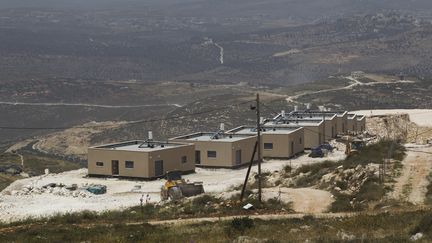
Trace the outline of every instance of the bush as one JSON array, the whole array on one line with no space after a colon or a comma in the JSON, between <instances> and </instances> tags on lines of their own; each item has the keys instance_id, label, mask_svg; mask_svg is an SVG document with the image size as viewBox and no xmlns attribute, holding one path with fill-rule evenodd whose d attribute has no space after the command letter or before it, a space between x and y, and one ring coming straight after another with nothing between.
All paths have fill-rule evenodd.
<instances>
[{"instance_id":1,"label":"bush","mask_svg":"<svg viewBox=\"0 0 432 243\"><path fill-rule=\"evenodd\" d=\"M352 168L358 165L365 165L369 163L373 163L380 164L383 160L388 158L389 154L389 151L391 151L390 156L391 159L399 160L403 160L405 154L405 150L406 150L404 146L391 140L382 140L377 143L369 145L361 149L360 153L350 156L343 162L344 168Z\"/></svg>"},{"instance_id":2,"label":"bush","mask_svg":"<svg viewBox=\"0 0 432 243\"><path fill-rule=\"evenodd\" d=\"M210 195L204 194L204 195L197 197L192 200L192 205L195 206L204 206L209 203L216 203L220 202L220 199L216 198L215 197Z\"/></svg>"},{"instance_id":3,"label":"bush","mask_svg":"<svg viewBox=\"0 0 432 243\"><path fill-rule=\"evenodd\" d=\"M312 174L316 174L324 169L334 168L340 165L341 164L330 161L324 161L324 162L312 164L304 165L300 167L295 171L294 176L301 174L299 173L304 173L304 174L309 172Z\"/></svg>"},{"instance_id":4,"label":"bush","mask_svg":"<svg viewBox=\"0 0 432 243\"><path fill-rule=\"evenodd\" d=\"M356 196L359 202L360 201L364 200L371 201L375 201L379 200L384 196L385 192L384 186L377 181L371 180L369 180L364 183L359 192Z\"/></svg>"},{"instance_id":5,"label":"bush","mask_svg":"<svg viewBox=\"0 0 432 243\"><path fill-rule=\"evenodd\" d=\"M240 218L235 218L231 221L230 226L233 229L242 233L244 233L244 231L253 227L254 225L254 224L253 220L248 217L242 217Z\"/></svg>"},{"instance_id":6,"label":"bush","mask_svg":"<svg viewBox=\"0 0 432 243\"><path fill-rule=\"evenodd\" d=\"M421 233L428 235L430 237L432 237L432 213L429 212L424 215L418 224L410 233L413 235L420 232Z\"/></svg>"},{"instance_id":7,"label":"bush","mask_svg":"<svg viewBox=\"0 0 432 243\"><path fill-rule=\"evenodd\" d=\"M321 163L312 164L308 165L304 165L299 168L295 171L294 175L298 175L301 173L308 174L304 176L299 178L295 181L295 186L298 187L308 187L314 185L316 181L320 180L324 174L325 175L333 169L340 165L340 162L325 161Z\"/></svg>"},{"instance_id":8,"label":"bush","mask_svg":"<svg viewBox=\"0 0 432 243\"><path fill-rule=\"evenodd\" d=\"M427 178L429 182L429 183L427 187L426 197L425 202L427 204L432 204L432 171L428 176Z\"/></svg>"},{"instance_id":9,"label":"bush","mask_svg":"<svg viewBox=\"0 0 432 243\"><path fill-rule=\"evenodd\" d=\"M333 212L340 212L353 211L353 207L351 204L352 197L342 194L335 194L335 200L331 205L330 211Z\"/></svg>"}]
</instances>

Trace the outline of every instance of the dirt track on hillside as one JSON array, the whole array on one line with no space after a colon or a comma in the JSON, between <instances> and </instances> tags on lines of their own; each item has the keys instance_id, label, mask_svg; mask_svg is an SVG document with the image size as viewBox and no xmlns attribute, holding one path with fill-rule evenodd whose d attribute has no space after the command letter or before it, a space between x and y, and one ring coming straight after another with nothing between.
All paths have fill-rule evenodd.
<instances>
[{"instance_id":1,"label":"dirt track on hillside","mask_svg":"<svg viewBox=\"0 0 432 243\"><path fill-rule=\"evenodd\" d=\"M416 205L424 204L425 196L427 190L426 188L429 183L427 177L431 171L432 167L432 146L413 146L411 147L407 147L407 157L403 161L403 166L402 173L400 177L395 180L397 180L395 184L393 193L391 195L392 198L412 203Z\"/></svg>"}]
</instances>

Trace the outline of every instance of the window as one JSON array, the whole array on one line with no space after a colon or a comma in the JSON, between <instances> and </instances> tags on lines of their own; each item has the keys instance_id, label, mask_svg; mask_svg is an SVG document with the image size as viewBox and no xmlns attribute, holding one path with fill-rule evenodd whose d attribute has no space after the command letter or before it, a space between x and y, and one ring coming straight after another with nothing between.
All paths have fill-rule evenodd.
<instances>
[{"instance_id":1,"label":"window","mask_svg":"<svg viewBox=\"0 0 432 243\"><path fill-rule=\"evenodd\" d=\"M216 158L217 155L216 151L207 151L207 157L210 158Z\"/></svg>"},{"instance_id":2,"label":"window","mask_svg":"<svg viewBox=\"0 0 432 243\"><path fill-rule=\"evenodd\" d=\"M302 138L300 136L299 140L299 144L302 144Z\"/></svg>"},{"instance_id":3,"label":"window","mask_svg":"<svg viewBox=\"0 0 432 243\"><path fill-rule=\"evenodd\" d=\"M183 163L187 163L187 156L182 156L181 159L182 164Z\"/></svg>"},{"instance_id":4,"label":"window","mask_svg":"<svg viewBox=\"0 0 432 243\"><path fill-rule=\"evenodd\" d=\"M102 162L96 162L96 166L100 167L104 166L104 163Z\"/></svg>"},{"instance_id":5,"label":"window","mask_svg":"<svg viewBox=\"0 0 432 243\"><path fill-rule=\"evenodd\" d=\"M264 149L273 149L273 143L264 143Z\"/></svg>"},{"instance_id":6,"label":"window","mask_svg":"<svg viewBox=\"0 0 432 243\"><path fill-rule=\"evenodd\" d=\"M134 161L125 161L125 168L134 168Z\"/></svg>"}]
</instances>

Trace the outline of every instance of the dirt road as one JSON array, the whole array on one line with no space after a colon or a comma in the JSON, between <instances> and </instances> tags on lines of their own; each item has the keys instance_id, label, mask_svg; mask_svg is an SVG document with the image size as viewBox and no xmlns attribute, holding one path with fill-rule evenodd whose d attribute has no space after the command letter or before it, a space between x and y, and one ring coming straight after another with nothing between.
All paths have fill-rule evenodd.
<instances>
[{"instance_id":1,"label":"dirt road","mask_svg":"<svg viewBox=\"0 0 432 243\"><path fill-rule=\"evenodd\" d=\"M327 191L310 188L265 188L263 191L263 197L265 201L271 198L276 198L283 202L287 203L292 202L292 206L294 211L298 213L310 213L312 214L323 213L327 211L334 200L331 193Z\"/></svg>"},{"instance_id":2,"label":"dirt road","mask_svg":"<svg viewBox=\"0 0 432 243\"><path fill-rule=\"evenodd\" d=\"M431 171L432 167L432 146L407 146L407 157L403 161L403 167L401 176L397 180L393 192L390 196L395 199L410 202L416 205L424 204L425 196L427 190L426 188L429 183L427 177Z\"/></svg>"},{"instance_id":3,"label":"dirt road","mask_svg":"<svg viewBox=\"0 0 432 243\"><path fill-rule=\"evenodd\" d=\"M357 79L351 76L346 76L348 77L343 77L346 79L350 81L352 81L347 86L335 88L321 90L313 91L306 91L302 93L295 95L287 97L286 100L288 102L296 102L297 99L303 96L308 95L324 93L335 91L352 89L357 86L372 86L386 84L391 84L410 83L414 83L414 81L407 80L389 81L383 82L385 81L365 83L361 82Z\"/></svg>"}]
</instances>

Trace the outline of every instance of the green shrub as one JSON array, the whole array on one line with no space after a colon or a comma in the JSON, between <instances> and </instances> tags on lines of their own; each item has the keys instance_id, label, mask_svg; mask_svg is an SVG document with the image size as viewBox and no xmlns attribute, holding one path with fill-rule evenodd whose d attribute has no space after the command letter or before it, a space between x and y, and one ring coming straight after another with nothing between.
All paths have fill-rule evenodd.
<instances>
[{"instance_id":1,"label":"green shrub","mask_svg":"<svg viewBox=\"0 0 432 243\"><path fill-rule=\"evenodd\" d=\"M379 200L384 196L385 192L385 190L383 184L381 184L376 180L369 180L364 183L356 197L359 201L367 200L368 201L375 201Z\"/></svg>"},{"instance_id":2,"label":"green shrub","mask_svg":"<svg viewBox=\"0 0 432 243\"><path fill-rule=\"evenodd\" d=\"M331 205L330 211L333 212L340 212L353 211L354 208L353 207L351 204L352 197L344 194L335 193L335 200Z\"/></svg>"},{"instance_id":3,"label":"green shrub","mask_svg":"<svg viewBox=\"0 0 432 243\"><path fill-rule=\"evenodd\" d=\"M412 235L420 232L429 236L430 237L432 237L432 213L430 212L425 214L415 228L410 232L411 234Z\"/></svg>"},{"instance_id":4,"label":"green shrub","mask_svg":"<svg viewBox=\"0 0 432 243\"><path fill-rule=\"evenodd\" d=\"M398 160L402 160L405 156L405 152L406 150L404 146L394 141L390 140L382 140L377 143L369 145L360 150L360 153L352 155L347 157L347 159L343 162L344 168L352 168L358 165L365 165L369 163L374 163L378 164L382 163L384 159L386 159L390 156L391 159Z\"/></svg>"},{"instance_id":5,"label":"green shrub","mask_svg":"<svg viewBox=\"0 0 432 243\"><path fill-rule=\"evenodd\" d=\"M254 224L253 220L248 217L243 217L239 218L234 218L230 223L230 227L233 229L242 233L246 230L251 228L255 225Z\"/></svg>"}]
</instances>

